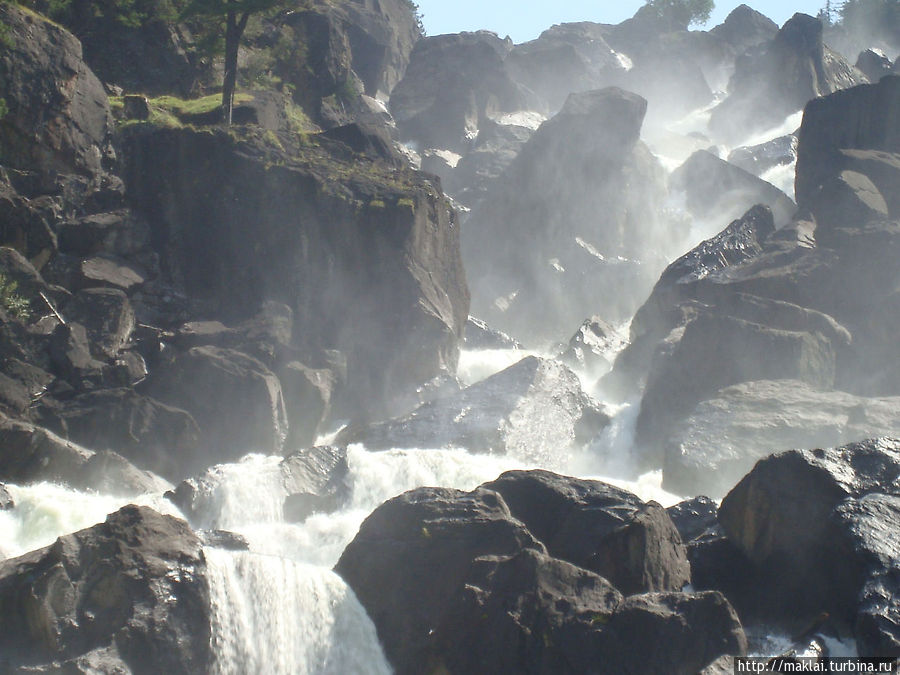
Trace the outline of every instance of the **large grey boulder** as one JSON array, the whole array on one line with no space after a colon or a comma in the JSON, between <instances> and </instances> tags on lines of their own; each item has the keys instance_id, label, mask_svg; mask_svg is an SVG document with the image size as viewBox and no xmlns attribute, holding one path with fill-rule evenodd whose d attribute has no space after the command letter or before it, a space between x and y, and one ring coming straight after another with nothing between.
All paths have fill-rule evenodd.
<instances>
[{"instance_id":1,"label":"large grey boulder","mask_svg":"<svg viewBox=\"0 0 900 675\"><path fill-rule=\"evenodd\" d=\"M595 306L611 321L630 315L649 283L661 252L651 242L665 241L672 233L658 215L665 197L664 170L639 139L647 101L636 95L614 87L570 95L561 111L542 125L468 218L462 242L468 280L473 289L473 313L524 342L547 342L569 338L559 327L578 325Z\"/></svg>"},{"instance_id":2,"label":"large grey boulder","mask_svg":"<svg viewBox=\"0 0 900 675\"><path fill-rule=\"evenodd\" d=\"M509 455L523 461L554 465L566 450L592 438L607 424L608 417L591 398L583 392L577 376L561 362L529 356L503 371L456 393L437 398L418 407L406 416L358 428L350 427L338 436L337 442L344 444L357 442L364 443L368 449L461 447L473 452Z\"/></svg>"},{"instance_id":3,"label":"large grey boulder","mask_svg":"<svg viewBox=\"0 0 900 675\"><path fill-rule=\"evenodd\" d=\"M761 459L773 453L795 448L833 447L871 437L900 435L900 397L867 399L838 391L823 390L796 380L766 380L748 382L725 388L701 403L683 420L673 428L665 442L664 486L677 494L705 493L717 498L722 496Z\"/></svg>"},{"instance_id":4,"label":"large grey boulder","mask_svg":"<svg viewBox=\"0 0 900 675\"><path fill-rule=\"evenodd\" d=\"M189 674L207 670L211 662L209 595L201 542L183 521L157 513L145 507L127 506L108 517L104 523L59 538L53 545L0 563L0 603L5 609L0 618L0 643L6 667L41 667L65 661L78 672L98 672L75 664L83 657L119 665L116 669L101 668L99 672L130 672L138 674L165 672Z\"/></svg>"},{"instance_id":5,"label":"large grey boulder","mask_svg":"<svg viewBox=\"0 0 900 675\"><path fill-rule=\"evenodd\" d=\"M9 43L0 56L0 88L10 111L0 120L0 138L3 148L4 163L13 167L41 172L75 172L93 174L100 172L110 151L111 116L108 99L100 82L83 61L81 45L68 31L35 13L6 3L0 10L0 22L7 26Z\"/></svg>"}]
</instances>

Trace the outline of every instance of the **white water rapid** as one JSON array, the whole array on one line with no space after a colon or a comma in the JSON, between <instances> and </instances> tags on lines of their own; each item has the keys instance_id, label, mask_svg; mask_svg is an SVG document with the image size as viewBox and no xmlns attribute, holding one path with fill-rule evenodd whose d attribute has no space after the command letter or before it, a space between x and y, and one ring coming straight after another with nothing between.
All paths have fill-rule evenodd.
<instances>
[{"instance_id":1,"label":"white water rapid","mask_svg":"<svg viewBox=\"0 0 900 675\"><path fill-rule=\"evenodd\" d=\"M384 501L418 486L439 486L470 490L512 468L534 468L509 457L471 454L462 449L419 449L370 452L358 444L348 447L347 503L334 514L314 514L301 523L284 522L283 511L285 492L279 468L280 456L248 455L239 462L215 466L206 473L194 497L192 526L197 529L221 529L241 534L249 544L249 552L205 547L212 604L212 645L215 656L214 674L266 673L271 675L369 673L376 675L390 672L372 623L350 588L331 570L365 518ZM186 517L160 494L127 499L77 491L46 483L25 487L8 485L16 507L0 514L0 558L11 557L53 542L57 536L99 523L109 514L129 502L142 503L169 514ZM634 481L608 478L624 468L614 461L630 443L636 408L627 404L611 410L619 411L608 432L582 451L549 458L555 470L614 483L669 506L679 498L660 489L661 474L647 474ZM501 370L529 353L512 349L463 354L463 378L474 381Z\"/></svg>"}]
</instances>

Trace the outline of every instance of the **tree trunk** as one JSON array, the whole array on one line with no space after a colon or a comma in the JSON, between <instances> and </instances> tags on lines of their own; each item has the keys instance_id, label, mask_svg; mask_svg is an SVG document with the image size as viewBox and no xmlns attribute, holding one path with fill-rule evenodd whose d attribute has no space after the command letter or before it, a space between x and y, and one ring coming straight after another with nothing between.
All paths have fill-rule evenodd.
<instances>
[{"instance_id":1,"label":"tree trunk","mask_svg":"<svg viewBox=\"0 0 900 675\"><path fill-rule=\"evenodd\" d=\"M222 104L224 123L231 126L238 61L238 51L240 39L250 17L248 12L243 13L238 21L236 11L229 9L226 16L224 75L222 93Z\"/></svg>"}]
</instances>

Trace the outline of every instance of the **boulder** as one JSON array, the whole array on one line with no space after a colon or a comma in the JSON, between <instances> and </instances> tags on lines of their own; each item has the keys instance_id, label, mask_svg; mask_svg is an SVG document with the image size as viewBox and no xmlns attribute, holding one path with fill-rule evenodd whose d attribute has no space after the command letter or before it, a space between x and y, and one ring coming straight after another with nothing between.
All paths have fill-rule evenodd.
<instances>
[{"instance_id":1,"label":"boulder","mask_svg":"<svg viewBox=\"0 0 900 675\"><path fill-rule=\"evenodd\" d=\"M544 31L537 39L514 46L506 59L506 65L512 77L540 97L541 109L545 112L556 112L562 107L571 92L596 90L619 82L626 71L626 61L610 47L604 38L605 27L587 22L557 24Z\"/></svg>"},{"instance_id":2,"label":"boulder","mask_svg":"<svg viewBox=\"0 0 900 675\"><path fill-rule=\"evenodd\" d=\"M559 357L566 364L593 377L597 377L611 370L613 357L627 344L627 338L616 328L606 322L597 315L584 321L577 332L573 335Z\"/></svg>"},{"instance_id":3,"label":"boulder","mask_svg":"<svg viewBox=\"0 0 900 675\"><path fill-rule=\"evenodd\" d=\"M433 488L420 488L384 503L370 515L335 567L353 589L374 622L388 658L399 674L434 669L456 672L599 673L642 672L648 665L656 672L692 673L725 653L744 654L747 642L734 611L720 594L642 594L624 598L604 577L548 555L518 519L514 519L500 494L483 487L469 493Z\"/></svg>"},{"instance_id":4,"label":"boulder","mask_svg":"<svg viewBox=\"0 0 900 675\"><path fill-rule=\"evenodd\" d=\"M310 368L296 361L292 361L278 369L277 375L282 387L288 424L288 435L284 446L289 449L297 449L313 445L330 413L331 399L336 383L334 373L329 369L316 369Z\"/></svg>"},{"instance_id":5,"label":"boulder","mask_svg":"<svg viewBox=\"0 0 900 675\"><path fill-rule=\"evenodd\" d=\"M664 486L677 494L689 494L701 491L720 498L761 459L773 453L795 448L831 447L872 437L900 435L900 397L873 399L855 396L844 392L823 390L803 382L791 380L747 382L723 389L698 405L688 417L676 425L665 442Z\"/></svg>"},{"instance_id":6,"label":"boulder","mask_svg":"<svg viewBox=\"0 0 900 675\"><path fill-rule=\"evenodd\" d=\"M209 615L209 594L201 542L183 521L159 514L146 507L127 506L107 517L104 523L59 538L53 545L0 563L0 599L7 610L0 618L0 644L9 667L39 667L108 649L106 659L114 658L134 673L194 673L207 670L211 663Z\"/></svg>"},{"instance_id":7,"label":"boulder","mask_svg":"<svg viewBox=\"0 0 900 675\"><path fill-rule=\"evenodd\" d=\"M193 347L158 366L146 382L147 393L158 400L186 411L195 419L200 431L200 449L188 456L180 455L171 457L176 463L172 470L175 474L188 475L215 462L233 461L249 452L277 453L281 451L287 431L287 421L280 383L275 375L258 360L234 350L215 347Z\"/></svg>"},{"instance_id":8,"label":"boulder","mask_svg":"<svg viewBox=\"0 0 900 675\"><path fill-rule=\"evenodd\" d=\"M724 313L703 312L685 326L679 337L675 337L656 352L652 362L637 421L635 441L645 461L656 467L662 458L662 441L671 430L673 424L688 416L694 407L723 387L753 380L778 379L800 380L821 389L834 386L836 362L836 345L819 332L779 327L775 322L765 325L729 315Z\"/></svg>"},{"instance_id":9,"label":"boulder","mask_svg":"<svg viewBox=\"0 0 900 675\"><path fill-rule=\"evenodd\" d=\"M183 477L183 467L205 461L202 451L201 431L189 413L140 394L129 388L116 388L84 393L56 405L43 415L45 424L62 436L86 447L98 450L105 449L115 450L139 466L172 480Z\"/></svg>"},{"instance_id":10,"label":"boulder","mask_svg":"<svg viewBox=\"0 0 900 675\"><path fill-rule=\"evenodd\" d=\"M889 653L897 653L897 605L878 596L881 591L896 593L896 581L887 582L898 562L893 521L896 516L896 482L900 472L900 442L888 439L874 439L833 449L793 450L761 460L723 500L718 517L726 536L751 560L766 580L767 593L777 594L793 603L793 616L812 616L826 610L839 620L855 622L867 648L889 646Z\"/></svg>"},{"instance_id":11,"label":"boulder","mask_svg":"<svg viewBox=\"0 0 900 675\"><path fill-rule=\"evenodd\" d=\"M772 211L776 228L790 221L796 210L794 202L779 189L739 167L719 158L707 151L703 150L696 152L669 177L669 190L685 194L687 210L699 221L715 219L722 223L739 218L755 205L761 204L769 207Z\"/></svg>"},{"instance_id":12,"label":"boulder","mask_svg":"<svg viewBox=\"0 0 900 675\"><path fill-rule=\"evenodd\" d=\"M98 453L65 440L48 430L26 422L3 418L0 422L0 445L3 449L3 460L0 480L12 483L23 484L43 481L60 483L82 490L91 490L121 496L132 496L160 491L164 484L157 476L137 468L118 453L106 451Z\"/></svg>"},{"instance_id":13,"label":"boulder","mask_svg":"<svg viewBox=\"0 0 900 675\"><path fill-rule=\"evenodd\" d=\"M893 64L882 50L875 48L870 48L859 53L855 67L859 70L864 73L870 82L877 83L882 77L892 74Z\"/></svg>"},{"instance_id":14,"label":"boulder","mask_svg":"<svg viewBox=\"0 0 900 675\"><path fill-rule=\"evenodd\" d=\"M100 172L104 161L110 154L111 115L108 99L99 80L82 60L81 43L65 29L35 13L8 3L0 9L0 20L8 29L9 44L5 45L0 63L0 83L9 111L0 121L0 141L3 147L4 165L46 173L51 172L96 174Z\"/></svg>"},{"instance_id":15,"label":"boulder","mask_svg":"<svg viewBox=\"0 0 900 675\"><path fill-rule=\"evenodd\" d=\"M349 471L346 448L327 446L320 446L290 454L281 462L281 470L287 495L284 504L284 518L290 522L301 522L314 513L335 511L349 499L349 490L346 482Z\"/></svg>"},{"instance_id":16,"label":"boulder","mask_svg":"<svg viewBox=\"0 0 900 675\"><path fill-rule=\"evenodd\" d=\"M100 254L106 254L127 257L135 254L149 246L150 234L148 224L130 210L117 210L83 216L69 220L65 220L59 224L59 247L62 252L82 257L89 257Z\"/></svg>"},{"instance_id":17,"label":"boulder","mask_svg":"<svg viewBox=\"0 0 900 675\"><path fill-rule=\"evenodd\" d=\"M683 542L691 542L716 529L718 525L717 518L718 504L707 496L699 496L678 503L666 509L667 513L681 536Z\"/></svg>"},{"instance_id":18,"label":"boulder","mask_svg":"<svg viewBox=\"0 0 900 675\"><path fill-rule=\"evenodd\" d=\"M435 655L435 632L441 627L450 602L462 590L474 560L482 556L510 556L531 548L543 554L544 548L511 513L501 497L493 491L478 489L469 493L443 488L419 488L385 502L366 518L356 536L343 552L335 570L351 587L374 623L388 659L399 673L419 672ZM460 650L463 646L457 643L453 649Z\"/></svg>"},{"instance_id":19,"label":"boulder","mask_svg":"<svg viewBox=\"0 0 900 675\"><path fill-rule=\"evenodd\" d=\"M62 309L67 320L85 326L92 353L98 358L107 358L115 356L126 347L135 328L135 314L127 295L122 290L114 288L88 288L78 292Z\"/></svg>"},{"instance_id":20,"label":"boulder","mask_svg":"<svg viewBox=\"0 0 900 675\"><path fill-rule=\"evenodd\" d=\"M62 377L78 388L89 388L102 380L103 369L105 364L92 356L87 330L82 324L73 321L65 324L61 324L54 329L49 341L48 350L51 364L55 366Z\"/></svg>"},{"instance_id":21,"label":"boulder","mask_svg":"<svg viewBox=\"0 0 900 675\"><path fill-rule=\"evenodd\" d=\"M737 60L734 74L729 83L729 96L713 110L709 125L716 138L732 143L779 125L791 114L800 111L810 100L866 82L865 76L823 43L823 25L818 19L798 12L785 24L770 42L762 44L744 54Z\"/></svg>"},{"instance_id":22,"label":"boulder","mask_svg":"<svg viewBox=\"0 0 900 675\"><path fill-rule=\"evenodd\" d=\"M394 448L428 448L461 447L473 452L509 455L521 461L549 466L557 464L565 450L592 438L608 423L608 417L582 390L577 376L564 365L556 361L529 356L503 371L453 394L425 403L406 416L362 427L348 427L335 441L341 444L363 442L369 450L386 450Z\"/></svg>"},{"instance_id":23,"label":"boulder","mask_svg":"<svg viewBox=\"0 0 900 675\"><path fill-rule=\"evenodd\" d=\"M291 346L297 350L292 358L317 368L316 356L326 350L338 350L346 356L348 377L331 400L342 417L383 417L393 411L394 396L408 393L435 376L455 369L469 298L458 248L459 229L455 214L438 189L422 174L358 155L342 143L317 135L301 148L298 135L281 135L278 148L252 127L240 128L233 138L223 131L201 132L188 129L133 129L126 140L130 196L158 234L171 278L185 295L204 309L202 317L232 326L256 315L267 300L288 306L293 312ZM167 172L149 171L148 166L169 166ZM223 189L235 197L223 200Z\"/></svg>"},{"instance_id":24,"label":"boulder","mask_svg":"<svg viewBox=\"0 0 900 675\"><path fill-rule=\"evenodd\" d=\"M486 322L471 316L467 319L464 338L464 344L467 349L474 350L497 349L517 349L521 347L513 338L501 331L493 329Z\"/></svg>"},{"instance_id":25,"label":"boulder","mask_svg":"<svg viewBox=\"0 0 900 675\"><path fill-rule=\"evenodd\" d=\"M403 139L414 140L424 147L439 148L462 153L477 135L482 120L492 114L529 109L525 90L512 80L504 65L504 59L512 46L511 40L502 40L487 30L473 33L431 36L419 40L413 49L405 75L391 93L390 107Z\"/></svg>"},{"instance_id":26,"label":"boulder","mask_svg":"<svg viewBox=\"0 0 900 675\"><path fill-rule=\"evenodd\" d=\"M267 464L258 470L269 494L263 503L272 506L261 518L276 521L301 522L314 513L331 512L343 505L349 498L346 480L349 469L346 448L322 446L293 452L276 464ZM231 466L215 465L197 476L181 481L174 490L165 494L192 522L206 528L217 528L223 525L222 518L223 510L244 508L241 503L235 503L230 478L233 474Z\"/></svg>"},{"instance_id":27,"label":"boulder","mask_svg":"<svg viewBox=\"0 0 900 675\"><path fill-rule=\"evenodd\" d=\"M21 195L7 173L0 178L0 245L14 248L40 269L57 248L57 234L51 226L47 215L27 197Z\"/></svg>"},{"instance_id":28,"label":"boulder","mask_svg":"<svg viewBox=\"0 0 900 675\"><path fill-rule=\"evenodd\" d=\"M773 39L780 29L776 23L764 15L743 3L730 12L723 23L712 28L710 32L733 46L736 54L740 54L752 47L768 42Z\"/></svg>"},{"instance_id":29,"label":"boulder","mask_svg":"<svg viewBox=\"0 0 900 675\"><path fill-rule=\"evenodd\" d=\"M563 477L543 470L506 472L497 479L481 486L502 495L513 516L522 522L547 548L549 554L601 575L626 595L644 592L679 591L690 581L690 570L680 536L663 508L654 502L644 503L631 493L600 482Z\"/></svg>"},{"instance_id":30,"label":"boulder","mask_svg":"<svg viewBox=\"0 0 900 675\"><path fill-rule=\"evenodd\" d=\"M789 165L797 160L798 137L792 134L779 137L761 144L752 146L743 146L736 148L730 152L727 159L728 163L733 164L744 170L757 176L761 176L772 168Z\"/></svg>"},{"instance_id":31,"label":"boulder","mask_svg":"<svg viewBox=\"0 0 900 675\"><path fill-rule=\"evenodd\" d=\"M665 196L664 170L639 139L647 101L618 87L572 94L560 112L540 126L502 176L492 184L489 195L472 210L462 242L468 280L474 291L473 313L526 343L543 343L568 338L558 327L578 325L601 296L608 321L624 320L648 286L661 251L647 242L667 241L674 235L659 216Z\"/></svg>"}]
</instances>

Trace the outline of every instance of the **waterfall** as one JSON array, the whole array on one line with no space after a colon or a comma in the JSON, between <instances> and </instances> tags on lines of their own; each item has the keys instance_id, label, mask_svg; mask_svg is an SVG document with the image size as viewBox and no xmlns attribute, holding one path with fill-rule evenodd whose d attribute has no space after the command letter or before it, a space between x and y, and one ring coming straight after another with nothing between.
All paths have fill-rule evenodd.
<instances>
[{"instance_id":1,"label":"waterfall","mask_svg":"<svg viewBox=\"0 0 900 675\"><path fill-rule=\"evenodd\" d=\"M378 641L374 626L351 590L337 575L325 568L296 562L286 558L247 552L234 552L208 548L205 551L211 599L214 663L212 672L218 675L243 675L247 673L263 673L279 675L370 673L374 675L391 672Z\"/></svg>"}]
</instances>

